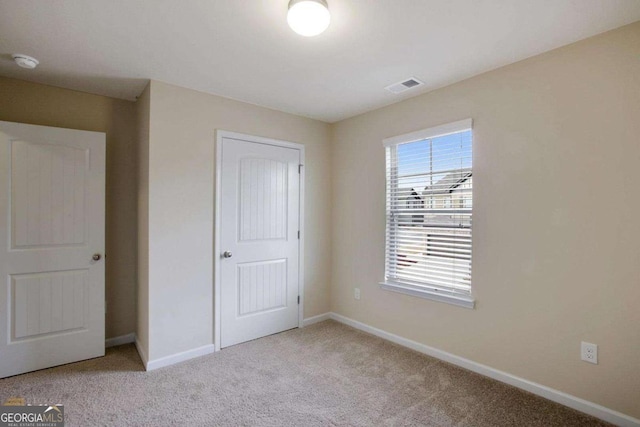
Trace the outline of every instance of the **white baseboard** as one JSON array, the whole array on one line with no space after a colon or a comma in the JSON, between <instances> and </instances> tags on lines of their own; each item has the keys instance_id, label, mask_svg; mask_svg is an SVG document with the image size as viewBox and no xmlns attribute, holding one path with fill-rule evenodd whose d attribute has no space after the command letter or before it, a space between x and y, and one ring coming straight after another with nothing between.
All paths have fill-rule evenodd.
<instances>
[{"instance_id":1,"label":"white baseboard","mask_svg":"<svg viewBox=\"0 0 640 427\"><path fill-rule=\"evenodd\" d=\"M145 363L146 370L149 371L176 364L185 361L198 357L213 353L214 351L214 344L209 344L204 346L178 353L153 360L150 360Z\"/></svg>"},{"instance_id":2,"label":"white baseboard","mask_svg":"<svg viewBox=\"0 0 640 427\"><path fill-rule=\"evenodd\" d=\"M137 337L135 339L135 345L140 358L143 363L146 371L147 369L148 359L146 354L142 347L142 346Z\"/></svg>"},{"instance_id":3,"label":"white baseboard","mask_svg":"<svg viewBox=\"0 0 640 427\"><path fill-rule=\"evenodd\" d=\"M335 313L329 313L313 317L307 320L316 322L322 320L314 320L323 316L403 346L491 378L527 391L542 397L616 425L626 427L640 427L640 420L597 404L548 387L478 363L429 346L399 336L357 321Z\"/></svg>"},{"instance_id":4,"label":"white baseboard","mask_svg":"<svg viewBox=\"0 0 640 427\"><path fill-rule=\"evenodd\" d=\"M206 355L214 352L214 345L212 344L207 345L154 360L149 360L141 344L135 335L132 333L137 351L145 368L146 371L149 371L172 365L198 357Z\"/></svg>"},{"instance_id":5,"label":"white baseboard","mask_svg":"<svg viewBox=\"0 0 640 427\"><path fill-rule=\"evenodd\" d=\"M303 320L303 326L307 326L326 320L330 319L332 313L325 313L323 314L322 314L310 317Z\"/></svg>"},{"instance_id":6,"label":"white baseboard","mask_svg":"<svg viewBox=\"0 0 640 427\"><path fill-rule=\"evenodd\" d=\"M130 333L128 334L119 336L111 338L106 339L105 342L105 348L107 348L125 344L134 343L136 339L135 333Z\"/></svg>"}]
</instances>

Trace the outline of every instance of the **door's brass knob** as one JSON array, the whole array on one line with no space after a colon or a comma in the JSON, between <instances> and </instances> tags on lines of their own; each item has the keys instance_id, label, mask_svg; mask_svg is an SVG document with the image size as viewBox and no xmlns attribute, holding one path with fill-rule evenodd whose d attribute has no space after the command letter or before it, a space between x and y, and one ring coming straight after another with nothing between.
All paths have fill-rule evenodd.
<instances>
[{"instance_id":1,"label":"door's brass knob","mask_svg":"<svg viewBox=\"0 0 640 427\"><path fill-rule=\"evenodd\" d=\"M92 258L95 261L99 261L101 258L101 254L97 253L93 255Z\"/></svg>"}]
</instances>

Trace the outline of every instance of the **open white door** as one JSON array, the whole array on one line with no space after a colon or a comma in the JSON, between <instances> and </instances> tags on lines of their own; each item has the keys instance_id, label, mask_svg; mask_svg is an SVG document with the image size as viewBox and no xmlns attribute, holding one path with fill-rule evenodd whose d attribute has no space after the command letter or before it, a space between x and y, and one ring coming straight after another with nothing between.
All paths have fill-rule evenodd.
<instances>
[{"instance_id":1,"label":"open white door","mask_svg":"<svg viewBox=\"0 0 640 427\"><path fill-rule=\"evenodd\" d=\"M105 134L100 133L5 122L0 123L0 243L0 377L8 376L104 355L104 280L105 172Z\"/></svg>"},{"instance_id":2,"label":"open white door","mask_svg":"<svg viewBox=\"0 0 640 427\"><path fill-rule=\"evenodd\" d=\"M221 348L297 327L299 321L300 199L300 176L301 150L293 144L286 146L275 146L265 139L238 135L232 137L224 136L219 140L220 169L219 198L219 246L220 294Z\"/></svg>"}]
</instances>

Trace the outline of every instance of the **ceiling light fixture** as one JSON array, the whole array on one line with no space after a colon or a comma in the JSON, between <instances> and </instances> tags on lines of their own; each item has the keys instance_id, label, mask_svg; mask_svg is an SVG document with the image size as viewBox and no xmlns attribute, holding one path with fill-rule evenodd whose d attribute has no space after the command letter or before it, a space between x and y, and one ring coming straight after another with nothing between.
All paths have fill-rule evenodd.
<instances>
[{"instance_id":1,"label":"ceiling light fixture","mask_svg":"<svg viewBox=\"0 0 640 427\"><path fill-rule=\"evenodd\" d=\"M288 12L287 21L292 30L301 35L308 37L315 36L326 30L330 23L331 18L326 0L290 0L288 7Z\"/></svg>"},{"instance_id":2,"label":"ceiling light fixture","mask_svg":"<svg viewBox=\"0 0 640 427\"><path fill-rule=\"evenodd\" d=\"M17 65L23 68L30 69L34 69L39 64L38 60L30 56L22 54L13 54L12 56Z\"/></svg>"}]
</instances>

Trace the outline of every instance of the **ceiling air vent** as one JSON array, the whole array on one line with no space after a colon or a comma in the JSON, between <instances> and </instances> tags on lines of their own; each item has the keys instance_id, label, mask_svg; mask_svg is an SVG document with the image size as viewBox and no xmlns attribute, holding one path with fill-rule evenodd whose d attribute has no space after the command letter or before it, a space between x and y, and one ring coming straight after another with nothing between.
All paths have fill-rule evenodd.
<instances>
[{"instance_id":1,"label":"ceiling air vent","mask_svg":"<svg viewBox=\"0 0 640 427\"><path fill-rule=\"evenodd\" d=\"M412 77L407 80L390 85L385 88L387 90L395 94L398 94L417 87L424 85L424 83L416 78Z\"/></svg>"}]
</instances>

